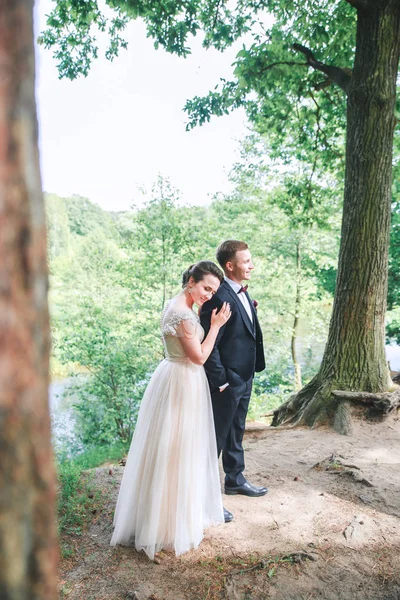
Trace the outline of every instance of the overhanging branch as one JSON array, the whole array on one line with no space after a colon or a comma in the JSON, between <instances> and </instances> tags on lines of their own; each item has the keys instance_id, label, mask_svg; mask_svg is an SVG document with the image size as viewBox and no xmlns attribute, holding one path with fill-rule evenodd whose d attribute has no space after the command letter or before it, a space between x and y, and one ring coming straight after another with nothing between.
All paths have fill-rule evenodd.
<instances>
[{"instance_id":1,"label":"overhanging branch","mask_svg":"<svg viewBox=\"0 0 400 600\"><path fill-rule=\"evenodd\" d=\"M351 81L351 70L325 64L317 60L311 50L299 44L296 43L292 45L293 49L302 53L307 58L307 65L314 69L322 72L327 75L328 79L336 84L347 93L348 88Z\"/></svg>"},{"instance_id":2,"label":"overhanging branch","mask_svg":"<svg viewBox=\"0 0 400 600\"><path fill-rule=\"evenodd\" d=\"M221 4L221 0L218 0L217 3L215 11L215 13L213 21L212 30L214 30L219 17L219 9Z\"/></svg>"},{"instance_id":3,"label":"overhanging branch","mask_svg":"<svg viewBox=\"0 0 400 600\"><path fill-rule=\"evenodd\" d=\"M308 66L308 62L303 63L305 62L285 61L281 61L273 63L272 63L266 66L260 70L260 73L267 71L277 66L285 65L288 66Z\"/></svg>"}]
</instances>

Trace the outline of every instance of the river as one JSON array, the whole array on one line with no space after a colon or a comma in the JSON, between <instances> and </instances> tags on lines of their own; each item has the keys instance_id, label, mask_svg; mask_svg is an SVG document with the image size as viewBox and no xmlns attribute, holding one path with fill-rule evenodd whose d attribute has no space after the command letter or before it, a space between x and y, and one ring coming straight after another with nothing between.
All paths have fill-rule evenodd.
<instances>
[{"instance_id":1,"label":"river","mask_svg":"<svg viewBox=\"0 0 400 600\"><path fill-rule=\"evenodd\" d=\"M74 398L64 397L64 393L69 384L73 380L69 379L65 379L60 381L53 381L49 387L49 409L51 418L52 430L52 436L55 449L64 451L69 454L68 450L77 447L77 441L75 431L75 427L74 410L72 405L75 400Z\"/></svg>"}]
</instances>

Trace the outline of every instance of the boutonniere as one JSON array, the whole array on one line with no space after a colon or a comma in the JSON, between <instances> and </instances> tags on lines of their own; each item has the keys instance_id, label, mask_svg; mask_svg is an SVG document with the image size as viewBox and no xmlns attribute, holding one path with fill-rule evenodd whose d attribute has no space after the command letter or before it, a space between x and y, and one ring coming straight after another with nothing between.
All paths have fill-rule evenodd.
<instances>
[{"instance_id":1,"label":"boutonniere","mask_svg":"<svg viewBox=\"0 0 400 600\"><path fill-rule=\"evenodd\" d=\"M257 301L253 299L252 302L255 310L256 308L257 310L258 303Z\"/></svg>"}]
</instances>

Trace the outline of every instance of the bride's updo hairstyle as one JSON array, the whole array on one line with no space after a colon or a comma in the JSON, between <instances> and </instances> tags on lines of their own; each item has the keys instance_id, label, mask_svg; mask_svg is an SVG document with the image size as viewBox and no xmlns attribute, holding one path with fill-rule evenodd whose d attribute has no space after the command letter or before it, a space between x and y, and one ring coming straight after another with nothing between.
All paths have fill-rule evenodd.
<instances>
[{"instance_id":1,"label":"bride's updo hairstyle","mask_svg":"<svg viewBox=\"0 0 400 600\"><path fill-rule=\"evenodd\" d=\"M189 281L191 276L196 283L203 280L206 275L210 274L214 276L221 282L224 280L224 275L220 268L214 263L210 261L201 261L197 263L192 265L187 269L184 272L182 276L182 287L185 288Z\"/></svg>"}]
</instances>

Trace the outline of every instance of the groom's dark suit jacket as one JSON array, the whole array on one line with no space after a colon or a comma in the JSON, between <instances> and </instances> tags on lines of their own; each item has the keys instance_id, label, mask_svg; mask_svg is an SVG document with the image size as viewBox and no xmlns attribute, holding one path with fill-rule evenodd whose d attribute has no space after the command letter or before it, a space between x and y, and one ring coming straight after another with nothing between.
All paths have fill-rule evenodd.
<instances>
[{"instance_id":1,"label":"groom's dark suit jacket","mask_svg":"<svg viewBox=\"0 0 400 600\"><path fill-rule=\"evenodd\" d=\"M200 315L201 322L206 334L209 332L212 309L221 307L223 302L230 302L232 314L229 320L220 330L213 350L204 366L212 392L228 382L232 388L239 388L253 377L254 373L264 370L265 364L262 335L256 312L252 302L247 294L253 315L253 324L251 321L238 295L227 282L223 281L214 297L203 305Z\"/></svg>"}]
</instances>

